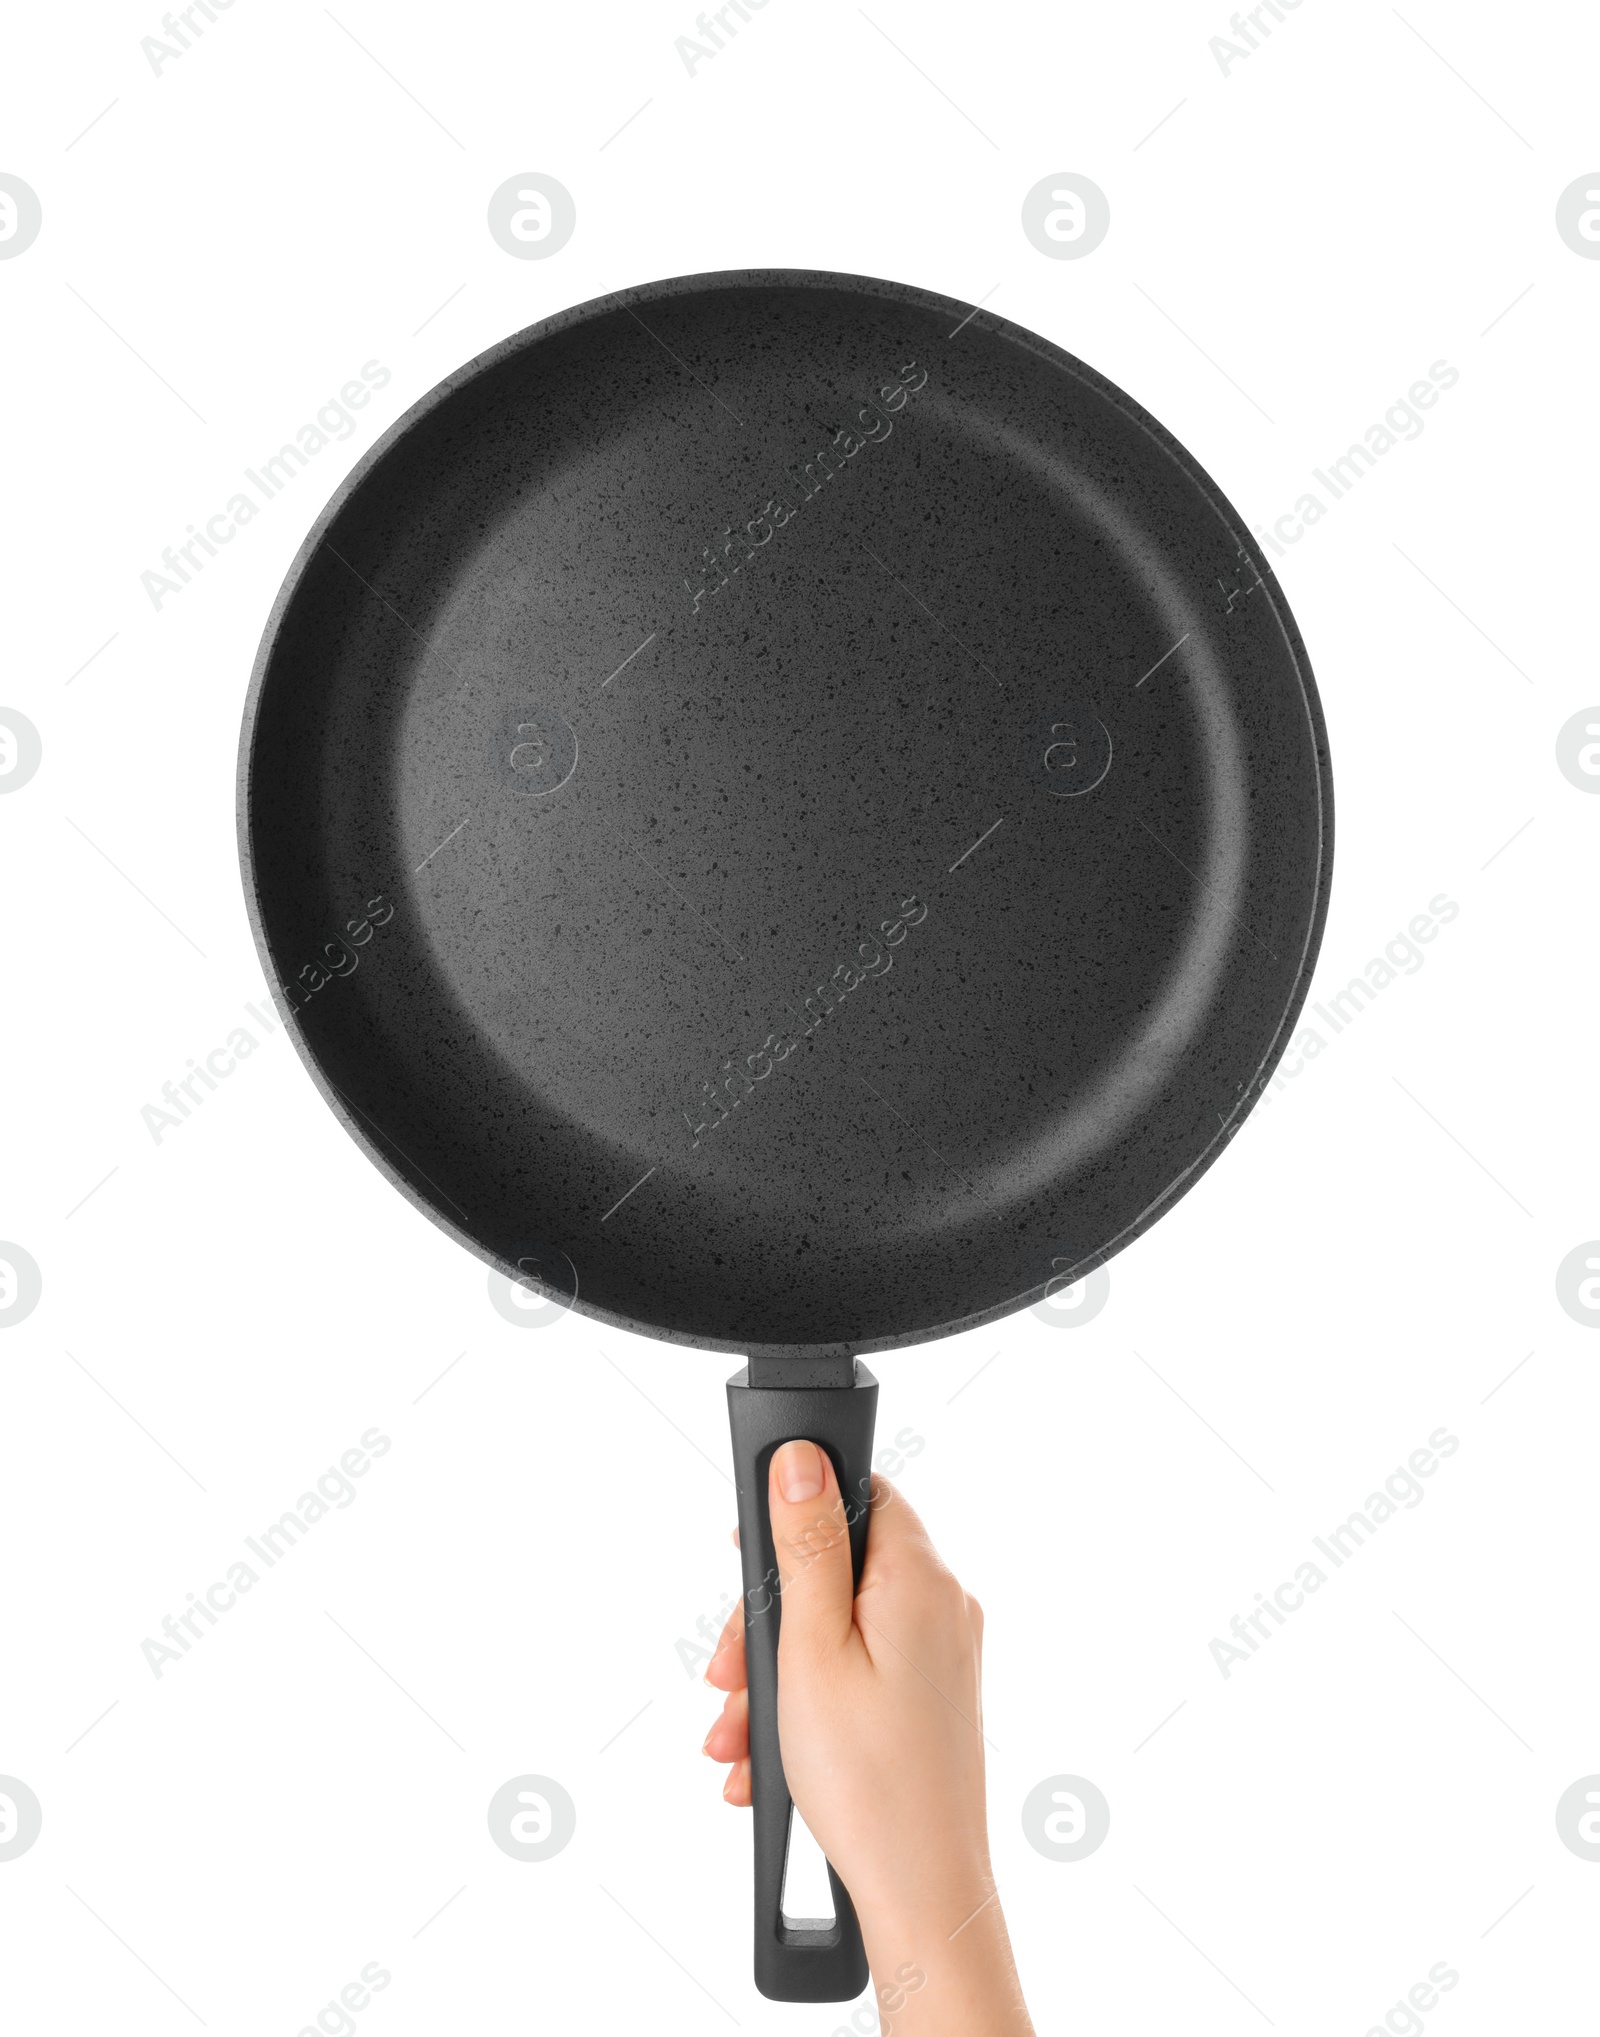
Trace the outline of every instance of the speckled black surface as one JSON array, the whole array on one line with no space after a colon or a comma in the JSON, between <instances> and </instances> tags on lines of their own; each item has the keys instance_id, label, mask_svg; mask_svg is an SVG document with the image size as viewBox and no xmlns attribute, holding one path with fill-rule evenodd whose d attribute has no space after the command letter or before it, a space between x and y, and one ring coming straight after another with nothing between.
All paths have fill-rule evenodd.
<instances>
[{"instance_id":1,"label":"speckled black surface","mask_svg":"<svg viewBox=\"0 0 1600 2037\"><path fill-rule=\"evenodd\" d=\"M1148 1226L1216 1157L1271 1071L1304 995L1326 911L1332 844L1331 778L1321 712L1299 631L1241 519L1183 449L1123 392L1033 334L910 286L801 271L678 278L577 308L507 341L439 385L366 458L311 532L269 621L249 693L239 774L245 891L263 957L309 1066L352 1133L419 1206L492 1264L577 1290L579 1308L651 1334L745 1353L800 1345L869 1351L965 1328L1040 1297L1051 1275L1096 1264Z\"/></svg>"}]
</instances>

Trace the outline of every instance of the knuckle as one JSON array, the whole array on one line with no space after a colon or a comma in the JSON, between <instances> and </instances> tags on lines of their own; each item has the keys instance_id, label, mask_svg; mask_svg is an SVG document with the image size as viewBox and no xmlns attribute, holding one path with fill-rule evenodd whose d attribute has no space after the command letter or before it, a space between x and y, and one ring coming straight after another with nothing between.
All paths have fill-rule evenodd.
<instances>
[{"instance_id":1,"label":"knuckle","mask_svg":"<svg viewBox=\"0 0 1600 2037\"><path fill-rule=\"evenodd\" d=\"M819 1558L829 1554L849 1537L842 1509L836 1504L783 1536L783 1546L795 1570L804 1570Z\"/></svg>"}]
</instances>

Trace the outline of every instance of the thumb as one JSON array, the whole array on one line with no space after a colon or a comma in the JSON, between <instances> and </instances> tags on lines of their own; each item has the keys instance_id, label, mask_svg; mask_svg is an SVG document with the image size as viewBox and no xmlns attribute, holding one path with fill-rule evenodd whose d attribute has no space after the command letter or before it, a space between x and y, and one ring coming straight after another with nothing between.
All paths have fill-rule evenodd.
<instances>
[{"instance_id":1,"label":"thumb","mask_svg":"<svg viewBox=\"0 0 1600 2037\"><path fill-rule=\"evenodd\" d=\"M825 1451L811 1441L787 1441L774 1453L769 1472L769 1510L782 1594L781 1648L829 1654L843 1647L853 1631L854 1585L848 1524L833 1467Z\"/></svg>"}]
</instances>

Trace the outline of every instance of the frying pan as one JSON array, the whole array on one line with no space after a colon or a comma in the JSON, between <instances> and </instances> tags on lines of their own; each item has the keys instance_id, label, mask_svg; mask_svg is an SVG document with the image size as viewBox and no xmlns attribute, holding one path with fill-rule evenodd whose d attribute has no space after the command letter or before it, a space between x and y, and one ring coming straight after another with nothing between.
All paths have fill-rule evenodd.
<instances>
[{"instance_id":1,"label":"frying pan","mask_svg":"<svg viewBox=\"0 0 1600 2037\"><path fill-rule=\"evenodd\" d=\"M1151 1225L1221 1153L1271 1073L1304 997L1324 921L1331 868L1331 779L1322 714L1298 629L1238 514L1175 439L1105 377L1027 331L915 287L820 272L743 272L660 281L571 309L499 344L434 388L364 459L315 524L273 608L248 691L238 816L246 898L262 959L306 1065L346 1129L411 1202L493 1267L612 1325L745 1358L728 1387L749 1629L757 1986L778 2000L848 2000L868 1979L855 1913L836 1875L832 1922L786 1919L780 1906L791 1812L776 1732L777 1597L765 1488L771 1450L796 1435L829 1449L864 1558L876 1385L861 1356L982 1325L1084 1275Z\"/></svg>"}]
</instances>

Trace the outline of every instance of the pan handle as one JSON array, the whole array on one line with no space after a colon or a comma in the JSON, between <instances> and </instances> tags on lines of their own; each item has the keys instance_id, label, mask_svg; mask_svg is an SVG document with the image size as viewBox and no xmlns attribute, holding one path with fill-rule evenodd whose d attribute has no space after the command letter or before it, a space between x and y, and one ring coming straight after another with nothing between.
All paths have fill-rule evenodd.
<instances>
[{"instance_id":1,"label":"pan handle","mask_svg":"<svg viewBox=\"0 0 1600 2037\"><path fill-rule=\"evenodd\" d=\"M736 1483L743 1573L754 1835L755 1982L762 1995L784 2002L831 2002L855 1999L869 1983L868 1964L851 1898L829 1862L834 1915L832 1922L785 1921L781 1906L792 1811L780 1750L777 1725L777 1654L781 1606L768 1503L769 1464L775 1449L790 1439L811 1439L829 1454L846 1504L855 1577L859 1585L866 1547L878 1382L858 1360L755 1360L727 1384ZM784 1379L835 1378L839 1384L783 1384Z\"/></svg>"}]
</instances>

